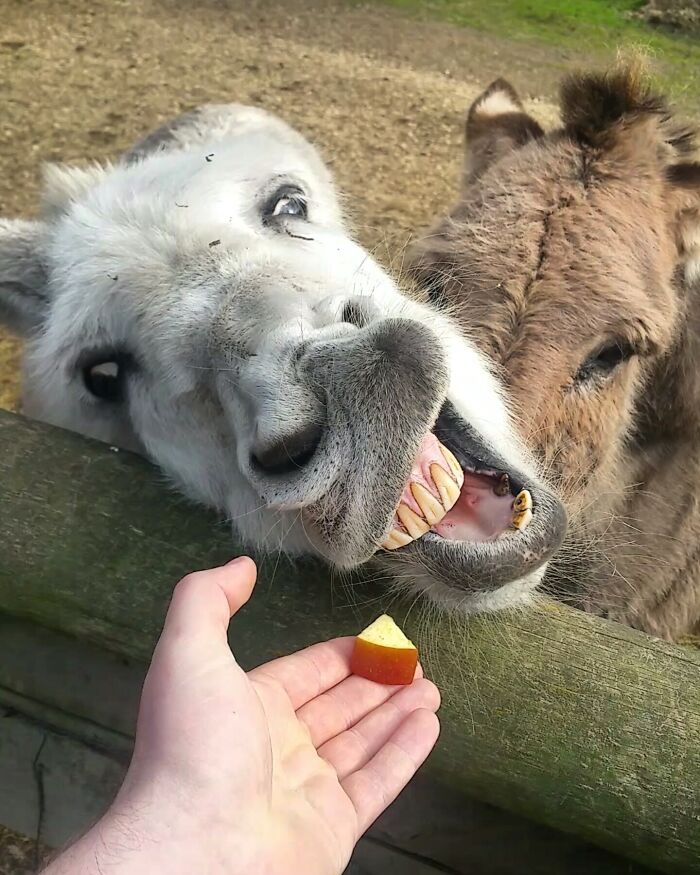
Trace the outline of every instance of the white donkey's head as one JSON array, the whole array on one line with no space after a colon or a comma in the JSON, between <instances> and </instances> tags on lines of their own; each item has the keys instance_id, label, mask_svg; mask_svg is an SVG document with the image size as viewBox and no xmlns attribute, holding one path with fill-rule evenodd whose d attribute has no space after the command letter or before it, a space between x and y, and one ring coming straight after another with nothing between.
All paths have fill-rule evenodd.
<instances>
[{"instance_id":1,"label":"white donkey's head","mask_svg":"<svg viewBox=\"0 0 700 875\"><path fill-rule=\"evenodd\" d=\"M188 495L227 514L245 540L260 547L317 553L342 568L354 567L376 556L399 569L412 587L466 607L494 607L516 599L539 579L544 563L561 541L564 525L562 506L540 485L512 435L496 383L481 358L444 315L404 296L386 273L347 234L329 172L312 146L282 121L258 109L231 105L206 107L188 114L150 135L113 167L87 169L49 168L41 222L0 222L0 316L26 336L24 405L28 415L148 454Z\"/></svg>"}]
</instances>

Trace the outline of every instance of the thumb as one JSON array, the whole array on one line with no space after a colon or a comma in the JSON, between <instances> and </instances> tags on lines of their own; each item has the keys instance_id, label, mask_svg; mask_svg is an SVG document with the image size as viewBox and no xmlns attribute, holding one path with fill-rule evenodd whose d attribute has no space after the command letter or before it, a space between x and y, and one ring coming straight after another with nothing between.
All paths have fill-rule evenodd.
<instances>
[{"instance_id":1,"label":"thumb","mask_svg":"<svg viewBox=\"0 0 700 875\"><path fill-rule=\"evenodd\" d=\"M210 640L226 639L230 619L249 599L256 581L257 569L252 559L242 556L223 566L190 574L181 580L175 588L167 614L161 639L176 640L184 637L191 638L205 637Z\"/></svg>"}]
</instances>

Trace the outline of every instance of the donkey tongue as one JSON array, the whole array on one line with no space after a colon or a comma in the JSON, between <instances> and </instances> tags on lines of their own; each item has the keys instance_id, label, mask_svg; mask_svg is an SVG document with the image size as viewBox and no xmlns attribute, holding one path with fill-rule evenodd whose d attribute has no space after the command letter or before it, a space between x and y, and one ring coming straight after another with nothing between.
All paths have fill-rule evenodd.
<instances>
[{"instance_id":1,"label":"donkey tongue","mask_svg":"<svg viewBox=\"0 0 700 875\"><path fill-rule=\"evenodd\" d=\"M476 542L493 540L514 525L517 514L514 515L514 499L510 493L502 494L494 490L494 477L467 472L459 498L453 507L432 530L447 540L463 540Z\"/></svg>"}]
</instances>

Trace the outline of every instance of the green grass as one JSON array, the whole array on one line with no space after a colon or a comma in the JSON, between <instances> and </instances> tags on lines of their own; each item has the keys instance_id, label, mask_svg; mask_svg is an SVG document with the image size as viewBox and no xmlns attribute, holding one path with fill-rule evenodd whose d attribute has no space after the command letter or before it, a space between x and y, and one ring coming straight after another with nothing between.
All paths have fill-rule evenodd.
<instances>
[{"instance_id":1,"label":"green grass","mask_svg":"<svg viewBox=\"0 0 700 875\"><path fill-rule=\"evenodd\" d=\"M506 38L555 45L576 55L612 53L620 46L643 46L656 60L660 78L677 99L685 94L696 106L700 98L700 39L656 29L628 15L644 5L644 0L380 0L385 3L414 13L487 32Z\"/></svg>"}]
</instances>

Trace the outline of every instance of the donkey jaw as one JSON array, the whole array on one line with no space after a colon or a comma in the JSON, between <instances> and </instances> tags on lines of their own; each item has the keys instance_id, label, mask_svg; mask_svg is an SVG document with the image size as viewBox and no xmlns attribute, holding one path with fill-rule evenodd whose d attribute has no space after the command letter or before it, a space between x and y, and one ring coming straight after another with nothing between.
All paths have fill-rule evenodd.
<instances>
[{"instance_id":1,"label":"donkey jaw","mask_svg":"<svg viewBox=\"0 0 700 875\"><path fill-rule=\"evenodd\" d=\"M509 589L508 601L518 600L515 590L520 586L521 596L539 583L547 561L562 544L566 527L566 513L560 501L544 487L496 456L447 401L443 407L432 432L425 438L398 507L392 519L390 531L377 558L383 564L411 566L416 588L443 604L459 605L469 610L496 609L503 600L503 588Z\"/></svg>"}]
</instances>

